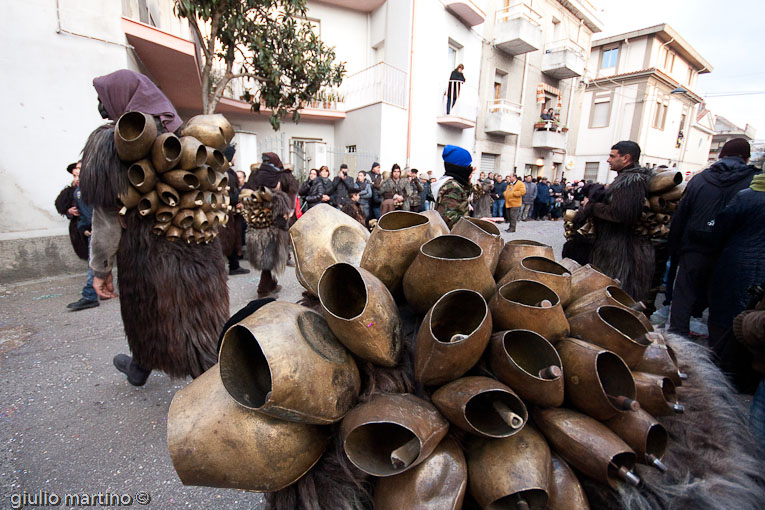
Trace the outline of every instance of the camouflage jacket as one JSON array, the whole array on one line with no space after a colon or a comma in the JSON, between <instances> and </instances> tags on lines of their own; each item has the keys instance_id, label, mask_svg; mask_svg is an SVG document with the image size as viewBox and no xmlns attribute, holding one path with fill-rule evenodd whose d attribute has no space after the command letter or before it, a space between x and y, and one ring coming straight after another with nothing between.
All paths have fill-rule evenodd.
<instances>
[{"instance_id":1,"label":"camouflage jacket","mask_svg":"<svg viewBox=\"0 0 765 510\"><path fill-rule=\"evenodd\" d=\"M450 229L453 227L460 218L467 215L469 211L469 203L472 190L470 186L464 186L454 179L450 179L440 188L436 202L436 209L444 219Z\"/></svg>"}]
</instances>

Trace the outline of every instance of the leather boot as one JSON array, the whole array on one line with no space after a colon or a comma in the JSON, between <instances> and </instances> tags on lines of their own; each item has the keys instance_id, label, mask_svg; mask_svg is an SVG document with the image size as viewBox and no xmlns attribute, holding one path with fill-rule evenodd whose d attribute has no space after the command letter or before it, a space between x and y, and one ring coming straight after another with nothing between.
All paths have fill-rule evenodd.
<instances>
[{"instance_id":1,"label":"leather boot","mask_svg":"<svg viewBox=\"0 0 765 510\"><path fill-rule=\"evenodd\" d=\"M134 386L141 386L145 384L151 372L151 370L144 369L135 362L132 357L124 354L118 354L113 359L113 364L118 370L126 375L129 383Z\"/></svg>"}]
</instances>

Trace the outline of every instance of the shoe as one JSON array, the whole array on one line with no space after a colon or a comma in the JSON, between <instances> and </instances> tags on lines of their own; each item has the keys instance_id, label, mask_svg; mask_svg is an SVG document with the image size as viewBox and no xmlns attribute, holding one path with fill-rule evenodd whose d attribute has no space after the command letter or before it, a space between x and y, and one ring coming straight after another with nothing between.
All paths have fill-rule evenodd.
<instances>
[{"instance_id":1,"label":"shoe","mask_svg":"<svg viewBox=\"0 0 765 510\"><path fill-rule=\"evenodd\" d=\"M113 363L116 369L125 374L129 383L134 386L141 386L145 384L152 370L145 370L137 365L130 356L123 354L118 354L113 359Z\"/></svg>"},{"instance_id":2,"label":"shoe","mask_svg":"<svg viewBox=\"0 0 765 510\"><path fill-rule=\"evenodd\" d=\"M512 229L512 230L508 228L507 230L506 228L506 232L512 233L516 232L516 229Z\"/></svg>"},{"instance_id":3,"label":"shoe","mask_svg":"<svg viewBox=\"0 0 765 510\"><path fill-rule=\"evenodd\" d=\"M229 272L229 275L236 275L249 274L250 270L245 268L239 267L235 269L231 269Z\"/></svg>"},{"instance_id":4,"label":"shoe","mask_svg":"<svg viewBox=\"0 0 765 510\"><path fill-rule=\"evenodd\" d=\"M77 311L100 306L98 300L90 300L82 298L76 302L71 303L67 305L67 307L73 311Z\"/></svg>"},{"instance_id":5,"label":"shoe","mask_svg":"<svg viewBox=\"0 0 765 510\"><path fill-rule=\"evenodd\" d=\"M282 289L282 285L276 285L276 286L273 290L264 293L258 292L258 298L261 299L277 293Z\"/></svg>"}]
</instances>

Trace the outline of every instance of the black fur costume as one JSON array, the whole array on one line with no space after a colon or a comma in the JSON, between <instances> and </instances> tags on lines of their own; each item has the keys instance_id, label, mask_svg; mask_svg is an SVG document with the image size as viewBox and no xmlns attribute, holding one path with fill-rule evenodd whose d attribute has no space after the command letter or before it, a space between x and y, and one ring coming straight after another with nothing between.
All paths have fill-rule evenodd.
<instances>
[{"instance_id":1,"label":"black fur costume","mask_svg":"<svg viewBox=\"0 0 765 510\"><path fill-rule=\"evenodd\" d=\"M143 369L158 369L173 377L199 376L217 361L216 345L219 332L229 315L229 300L224 260L218 238L208 244L188 244L182 241L172 242L151 233L154 217L142 218L134 208L125 217L126 228L122 234L117 255L121 312L128 343L134 359ZM117 209L117 195L128 188L127 168L117 157L113 139L114 125L110 123L96 129L90 136L84 149L81 176L81 188L85 202L106 209Z\"/></svg>"},{"instance_id":2,"label":"black fur costume","mask_svg":"<svg viewBox=\"0 0 765 510\"><path fill-rule=\"evenodd\" d=\"M623 289L637 301L647 301L654 271L654 251L649 238L637 232L635 227L641 217L651 170L643 168L633 167L621 171L607 188L602 202L588 204L586 212L593 219L595 230L595 241L592 248L591 261L594 266L605 274L620 281Z\"/></svg>"},{"instance_id":3,"label":"black fur costume","mask_svg":"<svg viewBox=\"0 0 765 510\"><path fill-rule=\"evenodd\" d=\"M269 271L278 275L284 272L288 259L290 242L287 224L288 218L294 207L290 202L288 195L275 189L268 208L271 210L274 221L264 228L259 228L253 224L248 225L246 233L247 258L253 268L262 271Z\"/></svg>"},{"instance_id":4,"label":"black fur costume","mask_svg":"<svg viewBox=\"0 0 765 510\"><path fill-rule=\"evenodd\" d=\"M74 205L74 194L76 187L71 185L64 188L55 200L55 206L58 212L69 220L69 235L71 243L76 255L83 260L88 260L88 240L78 228L79 216L69 216L68 209Z\"/></svg>"}]
</instances>

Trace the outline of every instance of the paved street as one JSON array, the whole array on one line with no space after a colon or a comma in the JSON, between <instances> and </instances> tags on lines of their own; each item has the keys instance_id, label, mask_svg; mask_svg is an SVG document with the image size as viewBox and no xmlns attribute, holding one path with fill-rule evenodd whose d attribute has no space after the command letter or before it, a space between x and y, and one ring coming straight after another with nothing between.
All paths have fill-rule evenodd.
<instances>
[{"instance_id":1,"label":"paved street","mask_svg":"<svg viewBox=\"0 0 765 510\"><path fill-rule=\"evenodd\" d=\"M5 509L12 495L33 494L43 491L63 498L65 494L84 493L134 494L143 490L151 496L150 508L261 508L261 495L241 491L183 486L173 469L166 446L167 412L174 393L188 383L155 372L143 388L133 388L112 365L112 356L127 351L117 299L103 302L99 308L70 313L65 305L77 299L86 274L60 277L0 288L0 495ZM520 222L516 234L502 233L506 239L532 239L553 245L558 258L563 242L563 222ZM231 310L235 311L255 297L257 273L230 278ZM280 299L296 302L302 290L291 269L279 281L283 286Z\"/></svg>"}]
</instances>

